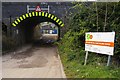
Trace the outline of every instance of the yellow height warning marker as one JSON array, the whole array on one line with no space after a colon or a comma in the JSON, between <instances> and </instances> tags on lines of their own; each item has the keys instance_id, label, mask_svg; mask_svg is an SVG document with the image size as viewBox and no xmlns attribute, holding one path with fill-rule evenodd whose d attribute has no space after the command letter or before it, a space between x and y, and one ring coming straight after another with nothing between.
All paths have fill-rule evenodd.
<instances>
[{"instance_id":1,"label":"yellow height warning marker","mask_svg":"<svg viewBox=\"0 0 120 80\"><path fill-rule=\"evenodd\" d=\"M22 19L24 18L20 17L21 20L24 20Z\"/></svg>"},{"instance_id":2,"label":"yellow height warning marker","mask_svg":"<svg viewBox=\"0 0 120 80\"><path fill-rule=\"evenodd\" d=\"M48 15L48 13L46 13L45 16L46 18Z\"/></svg>"},{"instance_id":3,"label":"yellow height warning marker","mask_svg":"<svg viewBox=\"0 0 120 80\"><path fill-rule=\"evenodd\" d=\"M32 15L35 16L35 14L36 13L32 12Z\"/></svg>"},{"instance_id":4,"label":"yellow height warning marker","mask_svg":"<svg viewBox=\"0 0 120 80\"><path fill-rule=\"evenodd\" d=\"M59 26L63 27L64 25L62 21L55 16L51 14L43 12L33 12L29 13L25 13L27 14L21 16L12 23L13 26L15 26L23 20L30 17L36 16L40 16L41 18L41 16L46 17L55 21Z\"/></svg>"},{"instance_id":5,"label":"yellow height warning marker","mask_svg":"<svg viewBox=\"0 0 120 80\"><path fill-rule=\"evenodd\" d=\"M49 13L48 18L50 18L51 14L50 15Z\"/></svg>"},{"instance_id":6,"label":"yellow height warning marker","mask_svg":"<svg viewBox=\"0 0 120 80\"><path fill-rule=\"evenodd\" d=\"M23 18L26 19L25 15L23 15Z\"/></svg>"},{"instance_id":7,"label":"yellow height warning marker","mask_svg":"<svg viewBox=\"0 0 120 80\"><path fill-rule=\"evenodd\" d=\"M57 18L56 16L54 19L54 22Z\"/></svg>"},{"instance_id":8,"label":"yellow height warning marker","mask_svg":"<svg viewBox=\"0 0 120 80\"><path fill-rule=\"evenodd\" d=\"M16 24L19 24L17 23L19 22L15 21Z\"/></svg>"},{"instance_id":9,"label":"yellow height warning marker","mask_svg":"<svg viewBox=\"0 0 120 80\"><path fill-rule=\"evenodd\" d=\"M16 25L13 23L12 24L15 28Z\"/></svg>"},{"instance_id":10,"label":"yellow height warning marker","mask_svg":"<svg viewBox=\"0 0 120 80\"><path fill-rule=\"evenodd\" d=\"M41 16L41 12L39 12L39 16Z\"/></svg>"},{"instance_id":11,"label":"yellow height warning marker","mask_svg":"<svg viewBox=\"0 0 120 80\"><path fill-rule=\"evenodd\" d=\"M27 13L26 16L27 17L29 17Z\"/></svg>"},{"instance_id":12,"label":"yellow height warning marker","mask_svg":"<svg viewBox=\"0 0 120 80\"><path fill-rule=\"evenodd\" d=\"M60 26L63 27L65 25L63 24Z\"/></svg>"},{"instance_id":13,"label":"yellow height warning marker","mask_svg":"<svg viewBox=\"0 0 120 80\"><path fill-rule=\"evenodd\" d=\"M29 13L29 16L32 17L31 13Z\"/></svg>"},{"instance_id":14,"label":"yellow height warning marker","mask_svg":"<svg viewBox=\"0 0 120 80\"><path fill-rule=\"evenodd\" d=\"M36 16L38 16L38 12L36 12Z\"/></svg>"},{"instance_id":15,"label":"yellow height warning marker","mask_svg":"<svg viewBox=\"0 0 120 80\"><path fill-rule=\"evenodd\" d=\"M17 19L18 22L21 22L19 21L21 20Z\"/></svg>"},{"instance_id":16,"label":"yellow height warning marker","mask_svg":"<svg viewBox=\"0 0 120 80\"><path fill-rule=\"evenodd\" d=\"M44 16L44 12L42 12L42 16Z\"/></svg>"},{"instance_id":17,"label":"yellow height warning marker","mask_svg":"<svg viewBox=\"0 0 120 80\"><path fill-rule=\"evenodd\" d=\"M52 15L51 19L53 19L54 15Z\"/></svg>"},{"instance_id":18,"label":"yellow height warning marker","mask_svg":"<svg viewBox=\"0 0 120 80\"><path fill-rule=\"evenodd\" d=\"M57 22L58 23L60 19L57 19L56 23Z\"/></svg>"},{"instance_id":19,"label":"yellow height warning marker","mask_svg":"<svg viewBox=\"0 0 120 80\"><path fill-rule=\"evenodd\" d=\"M60 25L62 22L61 20L58 24Z\"/></svg>"}]
</instances>

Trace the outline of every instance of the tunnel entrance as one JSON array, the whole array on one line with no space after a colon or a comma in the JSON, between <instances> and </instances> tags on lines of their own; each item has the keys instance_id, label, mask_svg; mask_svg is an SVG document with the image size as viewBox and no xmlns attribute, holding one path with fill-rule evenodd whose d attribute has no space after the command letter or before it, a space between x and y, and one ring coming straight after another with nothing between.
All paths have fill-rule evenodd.
<instances>
[{"instance_id":1,"label":"tunnel entrance","mask_svg":"<svg viewBox=\"0 0 120 80\"><path fill-rule=\"evenodd\" d=\"M34 41L39 40L43 40L47 42L45 43L54 42L58 40L58 26L57 26L54 24L50 22L43 22L41 23L36 26L35 25L34 31L33 38L34 36Z\"/></svg>"},{"instance_id":2,"label":"tunnel entrance","mask_svg":"<svg viewBox=\"0 0 120 80\"><path fill-rule=\"evenodd\" d=\"M63 27L64 25L60 19L53 15L48 13L42 12L30 12L32 13L28 13L26 14L21 16L12 23L13 27L17 27L17 29L19 33L21 38L19 38L23 40L22 42L26 43L30 43L36 40L45 39L48 39L46 38L50 39L49 36L55 35L57 36L53 39L55 40L59 40L60 38L60 27ZM39 39L38 38L34 38L36 37L35 35L37 31L39 31ZM47 24L44 26L40 25L42 24ZM55 25L53 29L52 26L49 25ZM57 32L56 34L52 33L54 32L52 31ZM38 28L40 29L37 30L37 28ZM53 41L52 38L51 40ZM45 27L46 26L48 27ZM56 26L58 27L55 27ZM49 29L46 29L47 28Z\"/></svg>"}]
</instances>

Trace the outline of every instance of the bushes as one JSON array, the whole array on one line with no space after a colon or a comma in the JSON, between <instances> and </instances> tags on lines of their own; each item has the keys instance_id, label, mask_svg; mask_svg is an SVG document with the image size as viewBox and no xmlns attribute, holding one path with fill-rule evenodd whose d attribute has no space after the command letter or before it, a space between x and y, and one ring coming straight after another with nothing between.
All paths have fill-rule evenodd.
<instances>
[{"instance_id":1,"label":"bushes","mask_svg":"<svg viewBox=\"0 0 120 80\"><path fill-rule=\"evenodd\" d=\"M64 68L67 78L115 78L119 79L120 78L119 74L120 76L120 70L119 65L118 65L115 63L113 63L117 61L113 59L112 60L112 65L111 63L110 67L106 67L107 61L107 56L105 55L99 54L101 55L94 53L89 53L88 57L87 64L86 66L82 65L84 64L85 53L84 46L84 38L85 32L89 29L82 29L84 30L80 30L80 32L74 32L71 30L68 31L64 36L58 45L59 52L61 57L62 62L64 66Z\"/></svg>"},{"instance_id":2,"label":"bushes","mask_svg":"<svg viewBox=\"0 0 120 80\"><path fill-rule=\"evenodd\" d=\"M66 33L59 44L59 50L60 54L64 67L67 77L74 78L100 78L120 78L119 74L120 72L119 64L120 62L120 39L119 35L116 39L118 40L115 43L115 54L112 58L112 63L110 67L106 67L107 57L107 56L101 54L89 53L87 64L86 66L82 65L84 64L85 50L84 51L85 45L84 46L85 38L85 32L93 32L98 30L103 32L104 26L105 13L105 9L101 10L103 7L104 9L106 4L104 4L98 3L98 24L97 26L97 20L96 7L96 3L90 4L89 3L89 7L87 3L85 4L81 3L76 3L74 7L72 8L74 12L71 12L67 18L69 24L67 25L66 26L67 32L64 33ZM118 26L120 25L115 19L119 19L118 17L118 12L116 11L120 11L115 9L118 9L118 3L109 3L107 4L110 9L111 10L113 10L114 14L112 14L112 19L110 16L111 13L107 14L110 18L108 22L107 21L107 26L105 26L105 31L113 31L118 32L120 29ZM114 10L112 8L112 6L116 6ZM115 63L113 62L117 62L117 64ZM100 9L100 13L99 11ZM109 11L111 12L113 11ZM116 13L117 15L115 15Z\"/></svg>"},{"instance_id":3,"label":"bushes","mask_svg":"<svg viewBox=\"0 0 120 80\"><path fill-rule=\"evenodd\" d=\"M114 67L106 67L107 58L108 57L104 55L100 55L93 53L89 53L88 60L87 59L87 64L86 66L82 65L84 64L85 52L84 47L79 45L83 44L83 45L85 44L81 41L83 40L74 39L77 37L79 38L79 37L83 36L84 32L84 31L81 30L81 34L77 35L76 34L75 36L76 32L72 32L71 30L66 33L61 41L58 45L59 52L61 57L62 62L64 66L64 68L67 78L120 78L119 75L120 69L118 67L112 68ZM112 65L116 66L115 64ZM79 42L76 42L77 41Z\"/></svg>"},{"instance_id":4,"label":"bushes","mask_svg":"<svg viewBox=\"0 0 120 80\"><path fill-rule=\"evenodd\" d=\"M14 50L16 46L15 42L12 38L8 37L3 33L2 38L2 49L3 53L5 51L11 50Z\"/></svg>"},{"instance_id":5,"label":"bushes","mask_svg":"<svg viewBox=\"0 0 120 80\"><path fill-rule=\"evenodd\" d=\"M109 31L109 32L114 31L116 32L115 43L115 48L114 52L116 56L115 57L119 56L118 57L119 59L120 53L119 55L120 51L120 32L119 34L120 26L119 28L120 24L118 21L120 21L119 14L120 10L119 7L120 9L119 5L120 7L120 2L116 3L75 3L74 2L75 6L73 6L67 15L69 16L65 19L67 19L68 25L66 25L66 28L68 32L67 31L62 41L63 43L64 41L64 48L66 49L62 51L66 52L70 50L69 49L73 50L73 51L77 52L78 49L84 49L85 36L85 32L92 32L96 31L95 32L99 31L106 32ZM111 10L106 10L106 6L107 4L107 8ZM107 20L106 25L105 22L105 17ZM104 12L108 11L107 14ZM107 15L107 18L104 16ZM98 20L97 22L97 18L98 16ZM104 31L104 27L105 27L105 31ZM68 48L68 49L65 48L69 47Z\"/></svg>"},{"instance_id":6,"label":"bushes","mask_svg":"<svg viewBox=\"0 0 120 80\"><path fill-rule=\"evenodd\" d=\"M84 47L83 49L84 45L84 35L87 30L85 29L84 29L79 32L72 32L72 30L70 30L65 34L63 39L61 41L59 45L59 49L61 53L62 55L62 53L66 53L68 57L68 60L73 60L77 58L78 58L79 54L76 52L80 52L81 54L84 53Z\"/></svg>"}]
</instances>

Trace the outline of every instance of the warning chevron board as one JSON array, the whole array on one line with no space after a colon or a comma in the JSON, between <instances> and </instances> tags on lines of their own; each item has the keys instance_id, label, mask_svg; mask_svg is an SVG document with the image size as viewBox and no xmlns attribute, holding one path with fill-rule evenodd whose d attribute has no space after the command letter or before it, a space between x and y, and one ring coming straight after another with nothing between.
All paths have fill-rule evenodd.
<instances>
[{"instance_id":1,"label":"warning chevron board","mask_svg":"<svg viewBox=\"0 0 120 80\"><path fill-rule=\"evenodd\" d=\"M114 44L115 32L87 32L85 36L85 51L95 52L98 53L110 55L113 55L114 49Z\"/></svg>"},{"instance_id":2,"label":"warning chevron board","mask_svg":"<svg viewBox=\"0 0 120 80\"><path fill-rule=\"evenodd\" d=\"M62 20L59 19L59 18L52 14L45 12L37 12L39 11L35 12L27 13L21 16L15 20L12 24L13 27L17 26L19 23L28 18L37 16L40 17L45 17L54 21L56 22L54 23L56 23L61 27L65 26L64 25L64 22L63 24Z\"/></svg>"}]
</instances>

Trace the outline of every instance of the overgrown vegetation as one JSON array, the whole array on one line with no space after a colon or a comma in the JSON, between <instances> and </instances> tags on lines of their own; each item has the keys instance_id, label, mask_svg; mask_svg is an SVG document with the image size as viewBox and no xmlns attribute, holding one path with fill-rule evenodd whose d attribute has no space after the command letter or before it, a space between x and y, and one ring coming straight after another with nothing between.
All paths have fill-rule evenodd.
<instances>
[{"instance_id":1,"label":"overgrown vegetation","mask_svg":"<svg viewBox=\"0 0 120 80\"><path fill-rule=\"evenodd\" d=\"M2 32L3 36L2 34L2 49L3 53L6 51L14 50L16 46L15 42L11 37L7 37L4 33L5 32Z\"/></svg>"},{"instance_id":2,"label":"overgrown vegetation","mask_svg":"<svg viewBox=\"0 0 120 80\"><path fill-rule=\"evenodd\" d=\"M3 22L2 25L2 52L3 54L8 51L14 50L15 49L17 45L16 46L16 41L11 37L7 35L7 27Z\"/></svg>"},{"instance_id":3,"label":"overgrown vegetation","mask_svg":"<svg viewBox=\"0 0 120 80\"><path fill-rule=\"evenodd\" d=\"M59 44L59 50L62 61L64 66L65 72L68 78L120 78L120 38L120 31L119 33L120 27L120 2L116 3L77 3L75 2L73 7L66 13L68 13L65 22L66 20L66 26L65 24L66 30L65 34L66 33ZM115 45L115 53L113 57L112 58L111 65L108 67L106 67L107 57L106 55L102 55L93 53L89 53L88 61L87 62L87 66L83 65L84 63L85 52L84 48L85 36L85 32L94 32L99 31L97 32L106 31L114 31L116 32Z\"/></svg>"}]
</instances>

